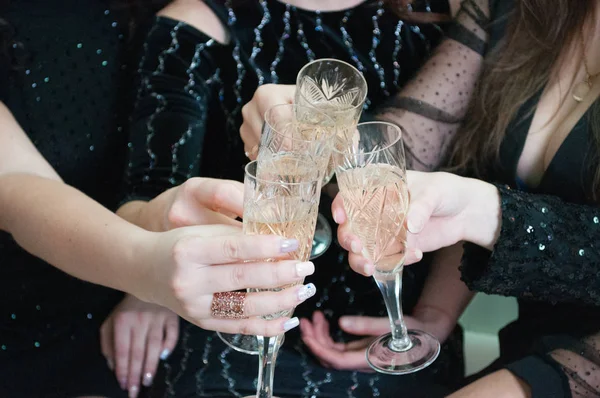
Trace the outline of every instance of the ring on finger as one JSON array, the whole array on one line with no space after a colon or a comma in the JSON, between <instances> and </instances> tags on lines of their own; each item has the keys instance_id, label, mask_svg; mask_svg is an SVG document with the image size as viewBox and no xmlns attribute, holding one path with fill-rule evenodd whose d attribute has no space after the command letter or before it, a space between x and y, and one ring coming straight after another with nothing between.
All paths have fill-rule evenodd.
<instances>
[{"instance_id":1,"label":"ring on finger","mask_svg":"<svg viewBox=\"0 0 600 398\"><path fill-rule=\"evenodd\" d=\"M221 292L213 294L213 298L211 304L211 313L214 318L229 319L243 319L247 317L244 314L245 301L247 296L247 292Z\"/></svg>"}]
</instances>

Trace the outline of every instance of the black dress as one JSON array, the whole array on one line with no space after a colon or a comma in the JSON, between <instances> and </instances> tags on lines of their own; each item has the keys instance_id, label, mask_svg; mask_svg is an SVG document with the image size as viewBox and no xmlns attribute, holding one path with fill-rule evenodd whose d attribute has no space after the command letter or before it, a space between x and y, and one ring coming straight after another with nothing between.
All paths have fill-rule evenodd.
<instances>
[{"instance_id":1,"label":"black dress","mask_svg":"<svg viewBox=\"0 0 600 398\"><path fill-rule=\"evenodd\" d=\"M400 19L380 1L367 1L352 9L334 12L314 12L300 9L275 0L232 2L233 8L218 2L207 2L231 32L231 44L221 45L189 25L161 16L149 26L138 72L140 79L131 125L132 134L129 179L131 198L151 198L170 184L178 184L193 175L198 166L200 175L241 180L246 159L239 133L241 107L250 99L259 84L271 83L293 84L300 68L312 59L333 57L349 62L361 70L369 85L366 114L391 98L414 74L443 36L442 27L428 23L413 23ZM286 342L279 354L275 380L275 396L361 397L401 395L434 397L439 394L433 385L455 383L462 375L462 348L459 330L445 345L441 356L431 368L413 375L394 377L356 372L337 372L321 367L302 344L297 330L286 333ZM214 334L184 324L181 345L165 365L166 396L241 396L254 394L258 363L256 357L240 354L227 347ZM310 279L318 288L317 296L298 307L296 316L310 316L314 310L323 310L333 326L334 337L347 339L336 327L339 316L347 314L386 315L379 291L372 281L349 271L344 250L335 243L327 253L315 261L317 273ZM407 267L404 277L404 306L408 314L419 296L428 267ZM415 2L414 11L444 14L449 12L447 1ZM330 211L331 199L322 195L321 210L333 225ZM155 394L162 395L157 385Z\"/></svg>"},{"instance_id":2,"label":"black dress","mask_svg":"<svg viewBox=\"0 0 600 398\"><path fill-rule=\"evenodd\" d=\"M467 243L462 268L463 279L471 289L491 294L517 297L519 304L518 319L500 331L500 358L491 370L504 366L531 385L533 398L600 397L600 267L600 253L598 246L600 235L600 209L592 194L598 152L589 121L600 109L598 100L578 122L561 145L548 167L538 187L530 189L518 179L516 170L533 117L531 110L538 103L541 92L523 105L508 128L500 152L500 165L491 165L485 179L497 184L501 195L502 225L500 236L492 252ZM513 1L502 1L496 8L496 20L501 21L491 30L490 47L495 46L503 36Z\"/></svg>"},{"instance_id":3,"label":"black dress","mask_svg":"<svg viewBox=\"0 0 600 398\"><path fill-rule=\"evenodd\" d=\"M13 74L0 76L6 95L1 99L13 113L38 149L67 183L79 189L110 209L115 209L122 196L122 179L127 153L126 121L117 117L122 74L119 52L123 43L122 27L127 27L109 5L110 1L64 1L28 0L12 2L2 15L15 30L15 44L13 50L21 65ZM68 397L84 395L124 396L100 352L99 341L99 327L106 316L122 297L122 293L75 279L22 250L7 233L0 235L0 397Z\"/></svg>"}]
</instances>

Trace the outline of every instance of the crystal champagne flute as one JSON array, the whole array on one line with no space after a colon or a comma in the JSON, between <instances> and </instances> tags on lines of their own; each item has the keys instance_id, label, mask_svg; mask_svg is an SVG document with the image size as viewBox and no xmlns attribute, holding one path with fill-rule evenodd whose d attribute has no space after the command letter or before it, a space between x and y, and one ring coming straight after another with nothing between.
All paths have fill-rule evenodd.
<instances>
[{"instance_id":1,"label":"crystal champagne flute","mask_svg":"<svg viewBox=\"0 0 600 398\"><path fill-rule=\"evenodd\" d=\"M330 159L335 135L335 123L331 118L313 107L290 104L274 105L266 112L257 159L261 168L265 164L270 167L284 168L287 158L295 163L300 157L311 164L315 171L323 175ZM233 334L229 334L218 332L218 336L227 344L235 350L248 354L257 355L259 350L256 336Z\"/></svg>"},{"instance_id":2,"label":"crystal champagne flute","mask_svg":"<svg viewBox=\"0 0 600 398\"><path fill-rule=\"evenodd\" d=\"M381 122L372 122L358 125L346 139L337 138L333 156L336 166L336 175L351 230L362 242L364 256L375 265L374 278L383 296L387 309L392 332L377 338L367 349L367 359L370 366L378 372L395 375L412 373L427 367L438 357L440 345L436 338L425 332L417 330L407 330L403 320L401 304L402 273L405 256L406 232L405 219L409 198L406 180L405 160L401 128L392 124Z\"/></svg>"},{"instance_id":3,"label":"crystal champagne flute","mask_svg":"<svg viewBox=\"0 0 600 398\"><path fill-rule=\"evenodd\" d=\"M337 133L343 136L354 127L359 121L366 98L368 89L367 84L363 76L356 68L345 62L334 59L319 59L305 65L297 75L295 99L296 104L307 106L313 106L330 116L336 123ZM332 241L332 233L330 225L325 217L319 214L311 255L311 259L317 258L328 249ZM328 183L334 175L334 166L333 161L329 159L329 164L324 176L324 184Z\"/></svg>"},{"instance_id":4,"label":"crystal champagne flute","mask_svg":"<svg viewBox=\"0 0 600 398\"><path fill-rule=\"evenodd\" d=\"M304 158L291 155L263 161L255 161L247 164L244 182L244 202L243 229L245 234L272 234L297 239L299 243L299 249L290 254L290 259L309 261L312 240L318 211L322 173L317 171L312 163L306 162ZM283 335L273 337L257 336L259 352L259 368L257 392L256 398L271 398L275 365L278 350L283 340ZM266 316L265 319L274 319L290 315L294 309L290 309ZM287 285L276 289L252 289L252 291L277 291L291 287Z\"/></svg>"}]
</instances>

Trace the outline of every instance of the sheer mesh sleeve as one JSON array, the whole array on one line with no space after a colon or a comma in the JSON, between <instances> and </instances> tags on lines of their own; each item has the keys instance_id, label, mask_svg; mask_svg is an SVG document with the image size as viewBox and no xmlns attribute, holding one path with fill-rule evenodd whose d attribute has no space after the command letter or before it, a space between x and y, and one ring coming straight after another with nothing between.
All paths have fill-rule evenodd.
<instances>
[{"instance_id":1,"label":"sheer mesh sleeve","mask_svg":"<svg viewBox=\"0 0 600 398\"><path fill-rule=\"evenodd\" d=\"M431 171L439 166L445 154L447 147L465 115L466 109L481 69L488 36L487 30L490 20L490 9L489 0L465 0L447 36L436 49L428 61L410 83L382 109L377 117L404 126L407 131L404 139L407 156L407 166L413 170Z\"/></svg>"},{"instance_id":2,"label":"sheer mesh sleeve","mask_svg":"<svg viewBox=\"0 0 600 398\"><path fill-rule=\"evenodd\" d=\"M542 340L537 355L533 355L508 365L507 369L528 383L532 392L532 398L564 397L581 398L600 398L600 333L582 338L578 338L564 335L547 337Z\"/></svg>"},{"instance_id":3,"label":"sheer mesh sleeve","mask_svg":"<svg viewBox=\"0 0 600 398\"><path fill-rule=\"evenodd\" d=\"M214 93L212 85L218 80L219 71L212 52L218 45L212 39L186 24L168 18L158 17L150 29L143 46L143 53L138 71L139 79L136 100L130 123L129 159L125 182L125 201L135 199L151 199L170 187L180 184L190 177L199 174L200 160L205 135L208 106Z\"/></svg>"},{"instance_id":4,"label":"sheer mesh sleeve","mask_svg":"<svg viewBox=\"0 0 600 398\"><path fill-rule=\"evenodd\" d=\"M600 305L600 253L597 247L600 241L600 211L598 207L568 203L554 196L525 193L502 186L498 186L501 196L502 224L500 235L492 253L471 243L466 245L461 267L463 279L471 289L487 293L542 301Z\"/></svg>"}]
</instances>

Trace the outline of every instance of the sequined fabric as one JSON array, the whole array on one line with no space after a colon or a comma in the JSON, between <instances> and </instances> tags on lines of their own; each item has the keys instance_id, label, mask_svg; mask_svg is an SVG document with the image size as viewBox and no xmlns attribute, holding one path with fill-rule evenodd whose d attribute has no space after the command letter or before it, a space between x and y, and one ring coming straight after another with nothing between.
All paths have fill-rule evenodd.
<instances>
[{"instance_id":1,"label":"sequined fabric","mask_svg":"<svg viewBox=\"0 0 600 398\"><path fill-rule=\"evenodd\" d=\"M298 70L307 62L316 58L333 57L347 61L362 71L369 85L367 112L376 108L398 91L415 72L442 37L442 26L411 23L401 20L380 2L368 1L350 10L324 13L302 10L274 0L261 0L228 4L209 3L231 31L231 44L221 45L187 25L164 17L159 17L149 29L138 73L140 77L135 108L131 123L130 156L127 183L134 197L150 197L194 174L241 179L245 157L238 130L241 123L241 106L250 100L258 85L272 82L294 84ZM286 334L286 342L278 357L275 394L279 396L366 397L404 393L410 396L436 396L435 383L451 384L462 376L462 347L460 337L452 337L433 367L412 376L399 378L354 372L337 372L320 366L302 344L296 330ZM228 348L214 335L186 324L182 329L182 343L164 367L165 392L155 389L156 396L243 396L254 393L258 358L240 354ZM318 294L296 310L297 316L310 316L314 310L322 310L332 323L332 332L337 340L349 339L337 327L337 319L344 314L386 315L382 300L374 282L350 271L344 251L336 244L322 257L316 260L316 274L308 280L317 286ZM427 270L426 266L405 269L404 284L405 309L409 312L418 298ZM443 1L421 2L417 11L448 13L448 4ZM331 199L323 195L320 209L334 226L330 211ZM203 148L201 159L195 160L199 147Z\"/></svg>"},{"instance_id":2,"label":"sequined fabric","mask_svg":"<svg viewBox=\"0 0 600 398\"><path fill-rule=\"evenodd\" d=\"M504 366L531 385L533 398L560 397L599 397L600 358L598 354L598 332L600 328L600 275L598 271L599 252L596 246L600 237L600 212L596 202L592 200L593 173L597 165L597 154L589 123L589 113L580 120L566 138L549 164L538 187L527 187L517 176L517 167L533 117L533 111L542 93L538 93L523 105L507 129L505 139L500 148L500 162L489 167L486 179L497 184L501 199L502 225L499 238L492 252L471 244L466 245L461 267L463 280L475 291L516 297L519 302L519 318L500 331L500 358L495 367ZM507 19L499 18L514 7L513 1L496 2L496 8L504 8L504 13L497 14L498 22L493 24L490 49L503 38Z\"/></svg>"}]
</instances>

